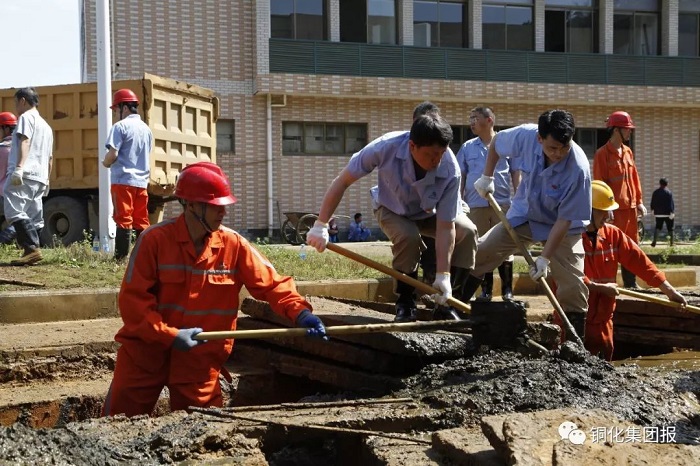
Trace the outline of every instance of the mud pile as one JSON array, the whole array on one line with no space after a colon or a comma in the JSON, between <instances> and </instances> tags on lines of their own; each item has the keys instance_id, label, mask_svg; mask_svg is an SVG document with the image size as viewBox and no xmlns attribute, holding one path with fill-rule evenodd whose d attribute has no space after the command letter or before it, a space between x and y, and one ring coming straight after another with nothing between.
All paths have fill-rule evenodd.
<instances>
[{"instance_id":1,"label":"mud pile","mask_svg":"<svg viewBox=\"0 0 700 466\"><path fill-rule=\"evenodd\" d=\"M415 439L410 444L419 446L435 432L458 427L476 427L485 415L573 407L580 410L602 410L641 426L675 426L676 442L700 445L700 373L696 371L663 371L630 365L616 368L567 344L560 353L533 360L514 352L484 351L472 357L427 366L417 374L403 379L404 389L387 394L387 400L401 399L392 406L378 406L370 402L347 407L335 404L330 400L353 399L352 391L337 395L328 393L306 398L304 405L285 404L272 409L259 407L233 408L188 414L180 412L158 418L102 419L71 423L64 427L47 430L35 430L17 425L0 429L0 458L13 464L202 464L349 464L360 459L369 464L381 464L379 457L388 451L403 452L402 464L450 464L448 459L437 456L426 446L414 449L411 458L406 458L406 442L392 440L389 446L366 432L371 430L381 437L389 432ZM310 400L317 402L316 407L309 407Z\"/></svg>"}]
</instances>

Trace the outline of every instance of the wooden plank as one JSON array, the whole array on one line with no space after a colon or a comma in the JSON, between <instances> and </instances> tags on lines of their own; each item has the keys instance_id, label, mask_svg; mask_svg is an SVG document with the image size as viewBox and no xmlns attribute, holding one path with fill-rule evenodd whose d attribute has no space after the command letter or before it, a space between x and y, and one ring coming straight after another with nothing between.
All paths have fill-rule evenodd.
<instances>
[{"instance_id":1,"label":"wooden plank","mask_svg":"<svg viewBox=\"0 0 700 466\"><path fill-rule=\"evenodd\" d=\"M614 326L621 326L643 328L647 328L666 331L700 335L700 319L695 320L681 319L675 316L659 315L619 314L615 313L613 320Z\"/></svg>"},{"instance_id":2,"label":"wooden plank","mask_svg":"<svg viewBox=\"0 0 700 466\"><path fill-rule=\"evenodd\" d=\"M681 348L685 348L700 349L700 335L689 334L659 330L645 329L621 326L614 326L614 340L618 342L625 342L637 344L644 344L660 346L671 346Z\"/></svg>"},{"instance_id":3,"label":"wooden plank","mask_svg":"<svg viewBox=\"0 0 700 466\"><path fill-rule=\"evenodd\" d=\"M681 312L671 307L651 302L628 298L618 298L617 300L616 313L625 314L652 315L660 315L677 317L678 319L682 319L700 322L700 318L697 314Z\"/></svg>"}]
</instances>

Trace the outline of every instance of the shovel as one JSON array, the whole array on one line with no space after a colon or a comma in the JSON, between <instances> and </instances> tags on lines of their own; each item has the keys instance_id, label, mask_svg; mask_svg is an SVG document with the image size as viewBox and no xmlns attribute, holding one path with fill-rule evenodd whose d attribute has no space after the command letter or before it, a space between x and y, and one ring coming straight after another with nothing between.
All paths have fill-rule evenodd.
<instances>
[{"instance_id":1,"label":"shovel","mask_svg":"<svg viewBox=\"0 0 700 466\"><path fill-rule=\"evenodd\" d=\"M623 288L618 287L619 293L644 300L671 307L678 308L682 306L680 303L668 300L668 299L658 297L637 292ZM700 315L700 307L690 305L686 305L685 311L686 310Z\"/></svg>"},{"instance_id":2,"label":"shovel","mask_svg":"<svg viewBox=\"0 0 700 466\"><path fill-rule=\"evenodd\" d=\"M439 294L440 292L431 286L425 283L408 276L391 268L340 246L334 243L329 242L326 247L330 250L356 261L395 278L427 294ZM450 296L447 301L450 306L467 314L471 313L471 309L469 305Z\"/></svg>"},{"instance_id":3,"label":"shovel","mask_svg":"<svg viewBox=\"0 0 700 466\"><path fill-rule=\"evenodd\" d=\"M535 262L524 244L520 239L518 235L513 228L502 210L491 193L487 193L487 200L498 216L501 222L504 226L530 266L534 266ZM541 277L538 282L544 289L550 301L564 324L568 338L574 341L582 347L584 346L582 341L575 331L550 287L545 278Z\"/></svg>"},{"instance_id":4,"label":"shovel","mask_svg":"<svg viewBox=\"0 0 700 466\"><path fill-rule=\"evenodd\" d=\"M334 326L326 327L327 336L356 334L402 332L408 332L471 326L471 322L463 320L461 321L437 321L394 323L388 323ZM202 332L192 338L198 340L243 339L258 339L307 336L307 328L281 328L279 329L269 329L247 330Z\"/></svg>"}]
</instances>

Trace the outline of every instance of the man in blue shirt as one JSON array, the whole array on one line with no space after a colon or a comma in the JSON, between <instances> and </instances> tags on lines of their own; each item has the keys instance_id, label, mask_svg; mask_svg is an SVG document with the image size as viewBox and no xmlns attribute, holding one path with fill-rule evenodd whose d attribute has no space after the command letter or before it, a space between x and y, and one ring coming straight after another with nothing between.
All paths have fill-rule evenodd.
<instances>
[{"instance_id":1,"label":"man in blue shirt","mask_svg":"<svg viewBox=\"0 0 700 466\"><path fill-rule=\"evenodd\" d=\"M584 252L581 235L590 221L591 209L591 180L589 163L584 151L572 140L575 130L573 115L563 110L550 110L540 115L538 125L525 124L498 133L491 143L483 174L473 186L482 197L495 192L494 171L501 157L510 157L512 169L521 170L522 180L506 216L521 240L527 245L539 242L543 243L543 250L530 271L532 279L546 278L550 267L557 286L557 299L580 337L584 338L585 320L587 309L588 290L584 282ZM507 256L516 252L518 247L502 224L497 224L480 241L473 275L469 280L461 297L464 302L474 294L485 274L501 263Z\"/></svg>"},{"instance_id":2,"label":"man in blue shirt","mask_svg":"<svg viewBox=\"0 0 700 466\"><path fill-rule=\"evenodd\" d=\"M103 162L104 166L111 169L111 191L114 210L113 217L117 227L115 242L115 260L120 260L128 256L132 227L136 232L137 236L150 225L147 210L148 198L147 189L149 180L150 168L149 156L153 145L153 135L149 127L143 122L138 114L138 99L135 93L129 89L119 89L114 95L112 109L118 113L118 121L109 132L106 144L108 151Z\"/></svg>"},{"instance_id":3,"label":"man in blue shirt","mask_svg":"<svg viewBox=\"0 0 700 466\"><path fill-rule=\"evenodd\" d=\"M368 240L372 232L366 227L362 221L362 214L358 212L354 216L353 220L349 226L348 241L353 242L363 242Z\"/></svg>"},{"instance_id":4,"label":"man in blue shirt","mask_svg":"<svg viewBox=\"0 0 700 466\"><path fill-rule=\"evenodd\" d=\"M490 206L487 200L481 197L474 188L474 184L483 173L489 147L496 133L494 132L495 115L492 109L488 107L476 107L471 110L470 119L471 132L478 136L465 142L456 155L461 171L464 184L463 197L470 210L469 216L476 226L480 236L485 234L500 221L496 213ZM493 196L503 211L507 212L511 203L511 181L515 192L520 182L520 172L511 169L509 157L501 157L498 162L494 174L495 191ZM513 256L511 255L498 266L503 300L512 300L513 266ZM476 299L483 301L492 301L493 271L485 273L481 286L482 295Z\"/></svg>"},{"instance_id":5,"label":"man in blue shirt","mask_svg":"<svg viewBox=\"0 0 700 466\"><path fill-rule=\"evenodd\" d=\"M322 253L328 242L328 223L348 187L360 178L367 175L376 169L378 173L378 184L374 190L375 215L382 230L392 242L393 268L415 278L423 245L421 234L434 237L436 241L437 271L433 286L441 292L433 296L438 304L444 304L452 296L451 267L454 276L460 276L465 282L474 264L477 235L475 226L462 211L460 193L461 174L456 159L448 147L452 139L451 126L437 114L430 113L416 118L409 133L405 131L388 133L373 141L353 156L347 165L329 187L322 202L318 219L307 235L307 243ZM416 320L415 289L399 281L396 286L398 297L396 304L396 322ZM439 308L434 318L458 318L456 310ZM464 283L455 283L460 289Z\"/></svg>"}]
</instances>

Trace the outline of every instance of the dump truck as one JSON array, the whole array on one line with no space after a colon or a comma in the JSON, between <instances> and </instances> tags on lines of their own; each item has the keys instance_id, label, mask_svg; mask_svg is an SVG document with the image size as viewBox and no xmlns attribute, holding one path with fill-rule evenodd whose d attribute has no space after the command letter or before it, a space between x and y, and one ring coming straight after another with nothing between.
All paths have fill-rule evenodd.
<instances>
[{"instance_id":1,"label":"dump truck","mask_svg":"<svg viewBox=\"0 0 700 466\"><path fill-rule=\"evenodd\" d=\"M98 126L97 83L88 83L35 87L40 99L38 110L52 128L54 137L53 168L50 178L50 192L43 202L45 226L41 234L42 244L54 244L57 240L66 245L85 239L87 235L98 233L99 215L98 170L105 153L105 142L98 139ZM112 90L127 88L135 92L140 101L139 113L154 134L154 146L150 155L149 214L152 223L161 220L165 203L172 200L177 176L186 165L201 161L216 161L216 121L219 109L218 99L212 90L168 78L145 74L142 79L112 81ZM1 89L0 94L0 111L15 111L14 95L17 89Z\"/></svg>"}]
</instances>

